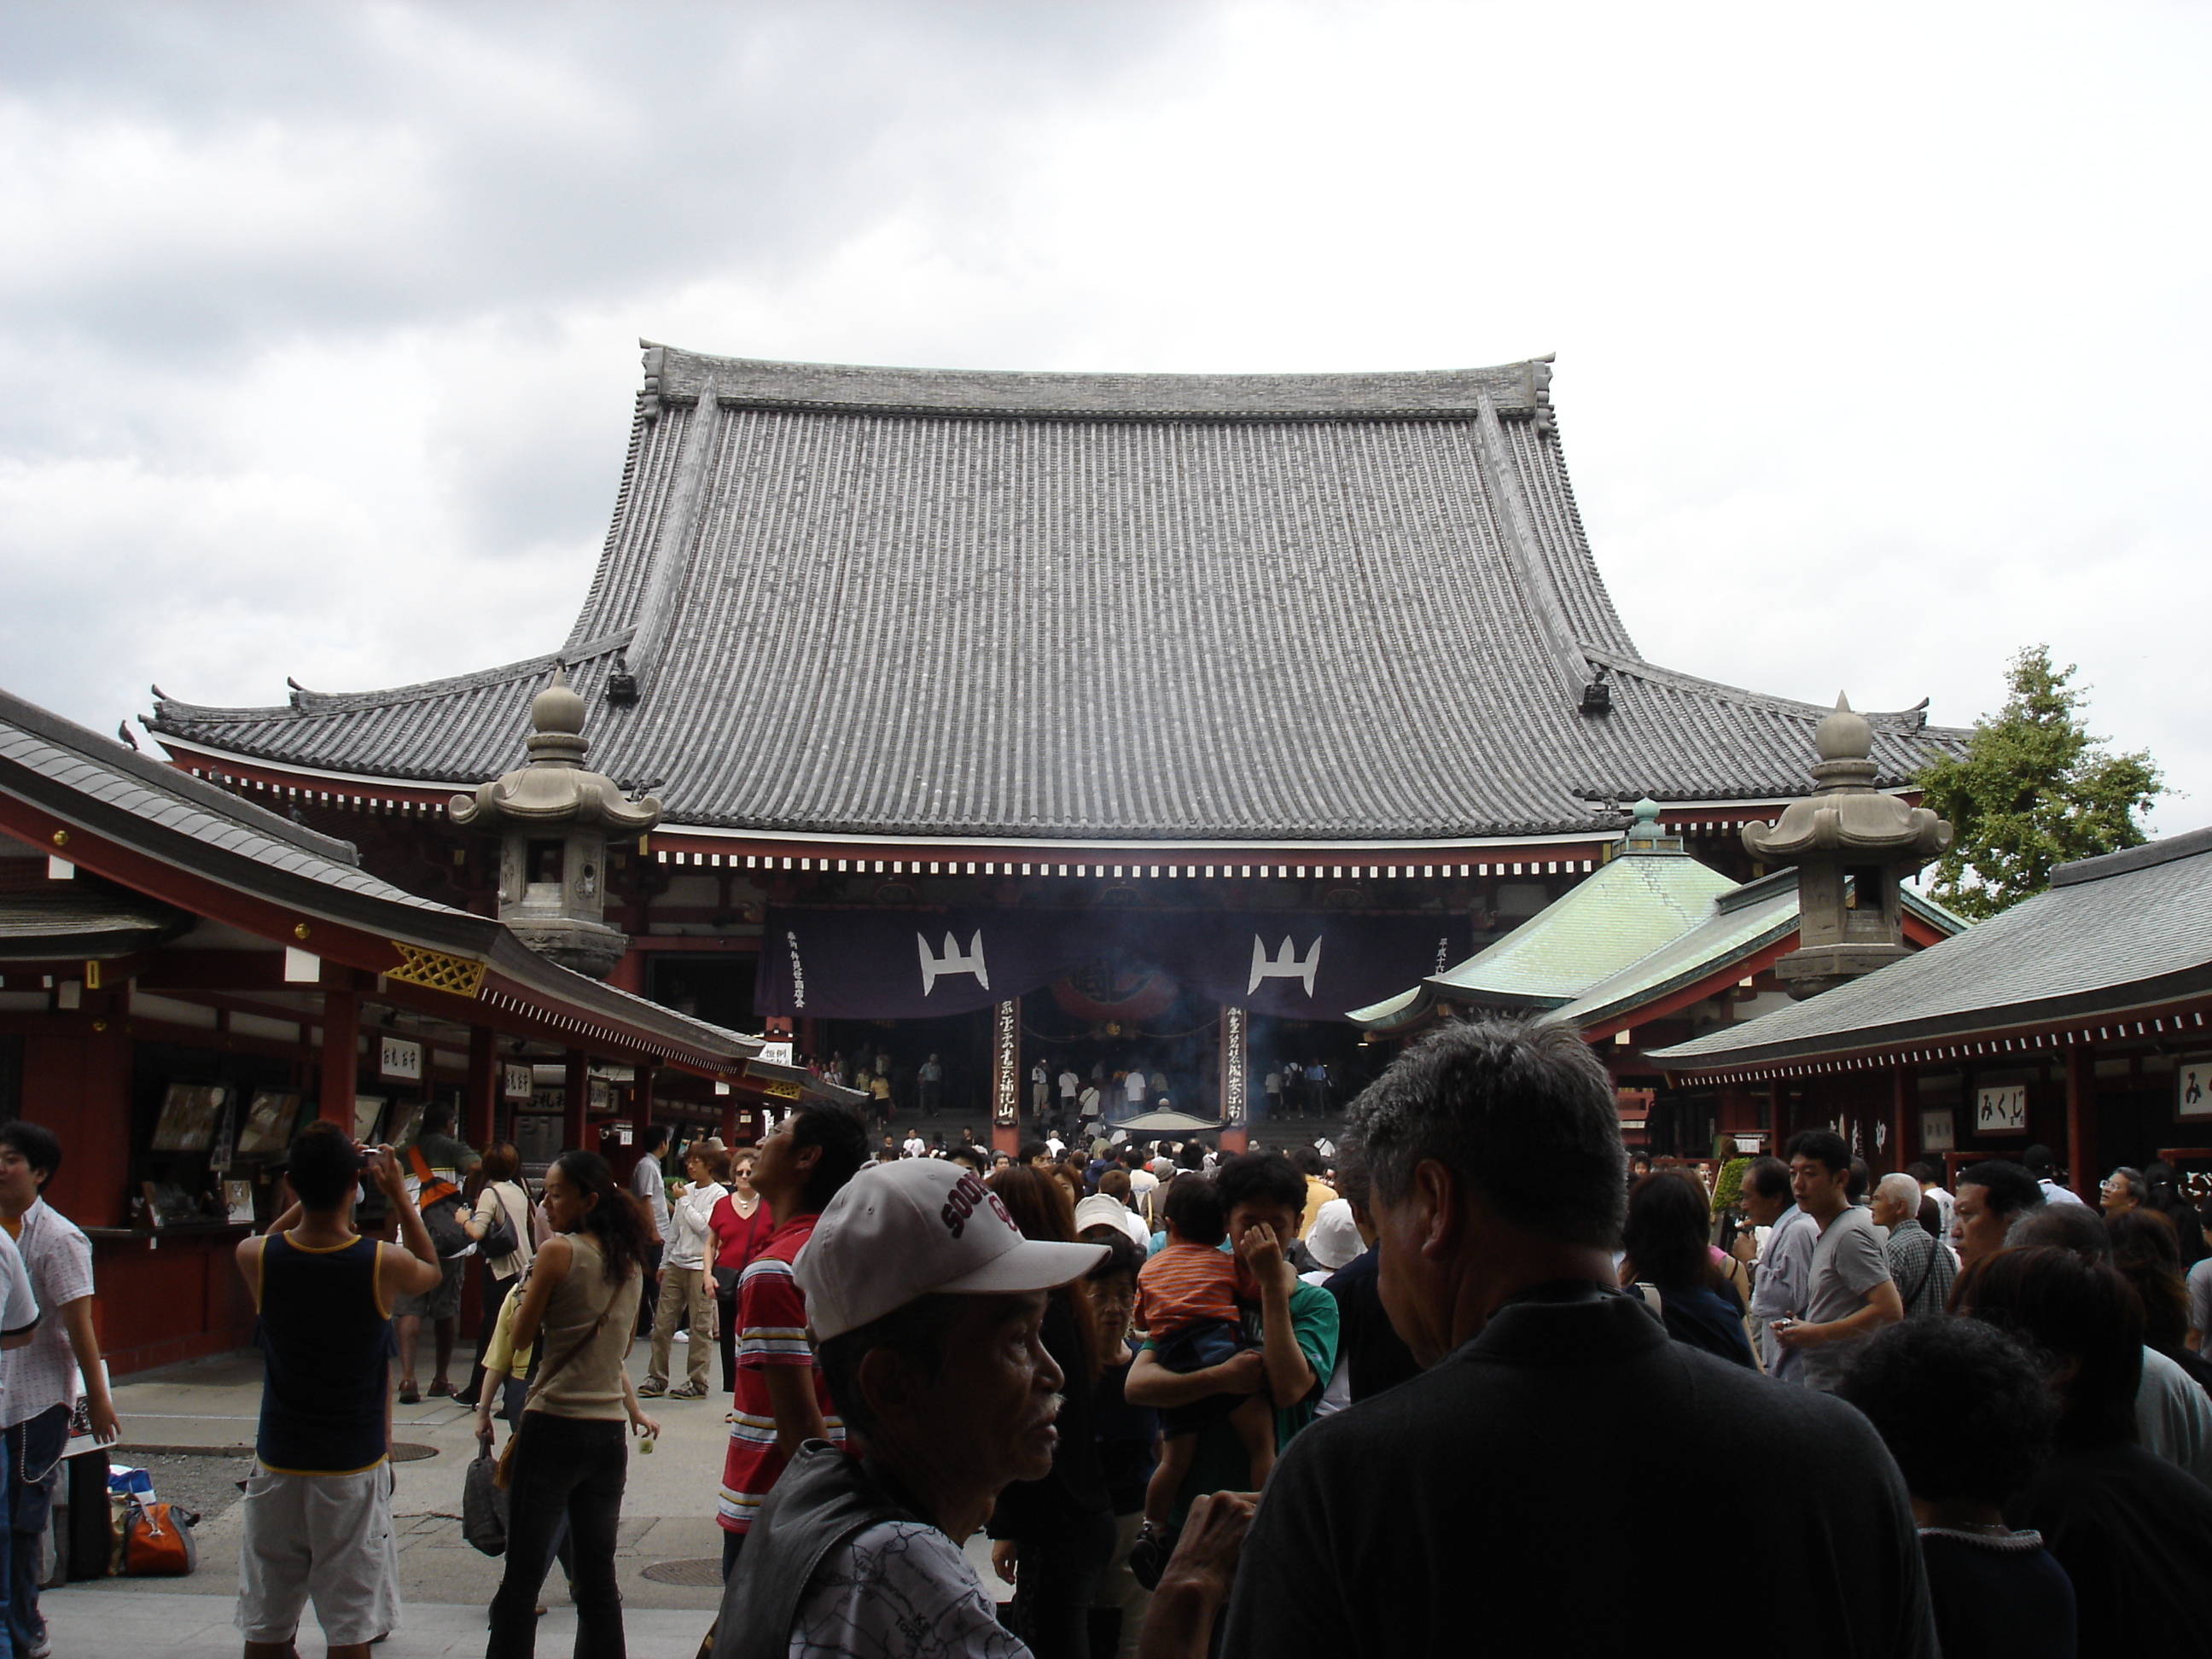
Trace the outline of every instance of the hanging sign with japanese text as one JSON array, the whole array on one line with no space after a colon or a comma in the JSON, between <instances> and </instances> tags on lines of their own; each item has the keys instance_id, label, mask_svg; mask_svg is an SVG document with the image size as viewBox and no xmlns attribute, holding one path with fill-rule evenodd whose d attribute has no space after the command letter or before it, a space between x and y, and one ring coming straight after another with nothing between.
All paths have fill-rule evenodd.
<instances>
[{"instance_id":1,"label":"hanging sign with japanese text","mask_svg":"<svg viewBox=\"0 0 2212 1659\"><path fill-rule=\"evenodd\" d=\"M380 1037L379 1075L386 1079L419 1081L423 1076L423 1048L421 1043L390 1036Z\"/></svg>"}]
</instances>

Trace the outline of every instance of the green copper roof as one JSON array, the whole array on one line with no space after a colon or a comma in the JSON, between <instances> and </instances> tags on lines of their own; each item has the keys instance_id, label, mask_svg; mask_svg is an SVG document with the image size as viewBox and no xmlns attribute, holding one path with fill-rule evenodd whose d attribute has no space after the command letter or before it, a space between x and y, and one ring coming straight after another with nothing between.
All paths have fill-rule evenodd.
<instances>
[{"instance_id":1,"label":"green copper roof","mask_svg":"<svg viewBox=\"0 0 2212 1659\"><path fill-rule=\"evenodd\" d=\"M1540 1009L1560 1007L1705 924L1713 915L1715 902L1737 884L1693 858L1673 852L1619 855L1534 917L1465 963L1424 982L1430 992L1444 1000L1484 1006Z\"/></svg>"}]
</instances>

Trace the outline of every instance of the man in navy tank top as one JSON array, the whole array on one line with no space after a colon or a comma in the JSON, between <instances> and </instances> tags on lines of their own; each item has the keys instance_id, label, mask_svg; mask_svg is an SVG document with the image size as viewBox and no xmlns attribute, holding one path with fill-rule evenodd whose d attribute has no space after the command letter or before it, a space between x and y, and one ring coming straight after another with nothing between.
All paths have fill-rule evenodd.
<instances>
[{"instance_id":1,"label":"man in navy tank top","mask_svg":"<svg viewBox=\"0 0 2212 1659\"><path fill-rule=\"evenodd\" d=\"M263 1234L241 1242L236 1259L258 1305L257 1341L266 1363L254 1469L246 1488L236 1624L245 1637L245 1659L289 1659L302 1607L312 1598L332 1659L368 1659L370 1645L399 1626L397 1549L392 1525L388 1409L392 1307L399 1296L424 1293L440 1283L441 1266L418 1210L407 1201L400 1167L390 1147L362 1150L336 1123L314 1121L292 1144L289 1173L295 1200ZM359 1236L351 1224L358 1183L365 1171L400 1218L404 1250Z\"/></svg>"}]
</instances>

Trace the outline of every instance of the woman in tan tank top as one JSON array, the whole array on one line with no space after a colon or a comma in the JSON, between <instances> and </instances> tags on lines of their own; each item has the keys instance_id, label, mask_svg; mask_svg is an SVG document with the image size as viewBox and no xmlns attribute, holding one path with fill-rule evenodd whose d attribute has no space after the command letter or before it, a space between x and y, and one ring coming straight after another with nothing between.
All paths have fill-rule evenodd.
<instances>
[{"instance_id":1,"label":"woman in tan tank top","mask_svg":"<svg viewBox=\"0 0 2212 1659\"><path fill-rule=\"evenodd\" d=\"M635 1202L617 1187L606 1161L592 1152L572 1150L562 1153L545 1177L543 1205L556 1235L538 1250L512 1322L515 1346L536 1345L536 1363L511 1464L508 1544L502 1581L492 1604L488 1659L528 1659L534 1651L535 1605L562 1518L569 1525L577 1616L576 1659L609 1659L625 1651L613 1555L628 1455L625 1425L653 1437L659 1426L641 1412L623 1364L636 1327L647 1230ZM489 1435L489 1419L479 1415L479 1433Z\"/></svg>"}]
</instances>

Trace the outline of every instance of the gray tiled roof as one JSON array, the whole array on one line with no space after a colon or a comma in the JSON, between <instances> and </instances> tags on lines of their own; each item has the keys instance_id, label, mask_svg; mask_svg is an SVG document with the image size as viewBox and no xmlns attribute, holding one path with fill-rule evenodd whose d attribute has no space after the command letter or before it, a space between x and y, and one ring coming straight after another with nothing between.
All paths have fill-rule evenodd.
<instances>
[{"instance_id":1,"label":"gray tiled roof","mask_svg":"<svg viewBox=\"0 0 2212 1659\"><path fill-rule=\"evenodd\" d=\"M562 656L592 706L592 765L629 785L655 784L672 825L894 836L1235 840L1447 839L1612 829L1606 799L1758 800L1805 793L1820 707L1718 685L1643 663L1613 607L1584 538L1548 404L1547 364L1414 374L1236 376L1000 374L761 363L656 349L605 552ZM514 767L551 654L431 684L248 710L160 703L157 732L282 765L468 785ZM1922 728L1911 714L1873 717L1881 782L1896 783L1963 734ZM629 708L599 699L622 648L641 694ZM1582 714L1580 685L1604 668L1612 712Z\"/></svg>"},{"instance_id":2,"label":"gray tiled roof","mask_svg":"<svg viewBox=\"0 0 2212 1659\"><path fill-rule=\"evenodd\" d=\"M1672 1070L1713 1070L1845 1054L1961 1033L2077 1019L2212 993L2212 829L2204 829L2139 848L2060 868L2050 890L1918 953L1812 1000L1649 1055Z\"/></svg>"},{"instance_id":3,"label":"gray tiled roof","mask_svg":"<svg viewBox=\"0 0 2212 1659\"><path fill-rule=\"evenodd\" d=\"M760 1040L700 1021L564 968L531 951L500 923L408 893L358 868L351 844L327 838L0 690L0 789L70 823L217 882L320 915L487 961L509 978L568 1005L735 1060L757 1052Z\"/></svg>"}]
</instances>

